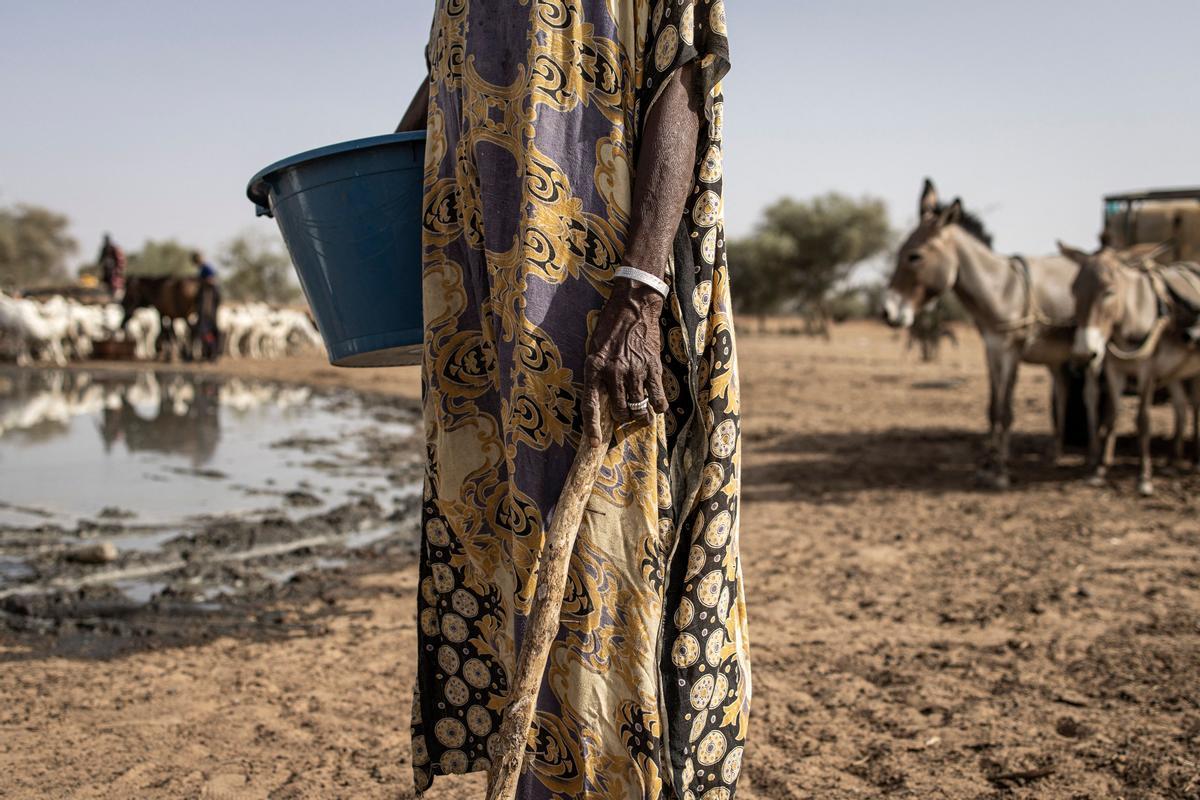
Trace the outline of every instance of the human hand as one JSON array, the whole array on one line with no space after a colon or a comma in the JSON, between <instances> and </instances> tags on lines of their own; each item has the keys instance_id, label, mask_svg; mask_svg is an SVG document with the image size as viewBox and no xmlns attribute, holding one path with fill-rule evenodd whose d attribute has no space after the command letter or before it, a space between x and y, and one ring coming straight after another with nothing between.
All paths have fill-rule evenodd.
<instances>
[{"instance_id":1,"label":"human hand","mask_svg":"<svg viewBox=\"0 0 1200 800\"><path fill-rule=\"evenodd\" d=\"M664 298L651 288L627 279L616 279L611 296L603 309L591 338L585 373L584 431L593 447L601 445L601 397L607 394L613 416L617 423L651 424L654 413L666 413L668 404L662 384L661 341L659 324Z\"/></svg>"}]
</instances>

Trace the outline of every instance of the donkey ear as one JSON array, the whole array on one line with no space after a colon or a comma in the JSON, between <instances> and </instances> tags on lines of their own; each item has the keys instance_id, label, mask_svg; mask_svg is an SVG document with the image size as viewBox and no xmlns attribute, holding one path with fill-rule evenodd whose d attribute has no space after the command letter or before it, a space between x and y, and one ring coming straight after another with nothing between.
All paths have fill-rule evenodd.
<instances>
[{"instance_id":1,"label":"donkey ear","mask_svg":"<svg viewBox=\"0 0 1200 800\"><path fill-rule=\"evenodd\" d=\"M963 219L963 210L962 203L960 198L955 198L951 205L941 212L939 219L939 225L943 227L958 223Z\"/></svg>"},{"instance_id":2,"label":"donkey ear","mask_svg":"<svg viewBox=\"0 0 1200 800\"><path fill-rule=\"evenodd\" d=\"M1081 266L1085 265L1090 257L1089 254L1083 251L1069 246L1058 240L1058 247L1062 255Z\"/></svg>"},{"instance_id":3,"label":"donkey ear","mask_svg":"<svg viewBox=\"0 0 1200 800\"><path fill-rule=\"evenodd\" d=\"M932 180L926 177L919 203L919 216L924 217L936 213L939 203L938 193Z\"/></svg>"}]
</instances>

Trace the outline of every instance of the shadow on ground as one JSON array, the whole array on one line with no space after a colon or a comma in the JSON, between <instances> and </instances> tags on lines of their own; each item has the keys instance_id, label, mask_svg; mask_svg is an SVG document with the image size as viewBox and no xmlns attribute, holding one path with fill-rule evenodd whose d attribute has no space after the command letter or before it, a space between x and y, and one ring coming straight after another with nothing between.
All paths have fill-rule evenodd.
<instances>
[{"instance_id":1,"label":"shadow on ground","mask_svg":"<svg viewBox=\"0 0 1200 800\"><path fill-rule=\"evenodd\" d=\"M841 502L864 490L903 490L941 494L997 491L990 475L986 436L958 429L938 427L934 428L892 428L884 431L784 434L768 431L747 436L747 448L756 451L755 464L743 470L743 499L747 501L793 501L801 497L811 502ZM1049 461L1047 436L1015 433L1012 440L1011 491L1022 492L1049 484L1061 484L1086 480L1090 474L1083 451L1072 449L1056 464ZM1111 483L1124 489L1136 476L1137 444L1133 438L1123 438L1118 441L1117 462L1111 474ZM1153 444L1157 473L1163 480L1197 482L1195 470L1167 465L1172 443L1159 439Z\"/></svg>"}]
</instances>

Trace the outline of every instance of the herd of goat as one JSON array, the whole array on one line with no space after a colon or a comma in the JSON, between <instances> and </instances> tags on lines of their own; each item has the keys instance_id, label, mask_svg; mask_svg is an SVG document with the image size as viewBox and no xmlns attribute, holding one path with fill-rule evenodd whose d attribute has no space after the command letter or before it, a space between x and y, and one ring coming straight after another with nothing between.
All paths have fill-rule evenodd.
<instances>
[{"instance_id":1,"label":"herd of goat","mask_svg":"<svg viewBox=\"0 0 1200 800\"><path fill-rule=\"evenodd\" d=\"M197 419L205 415L194 413L198 404L213 402L235 413L248 412L264 406L286 409L302 406L309 401L312 391L306 387L261 383L233 378L211 383L211 397L197 388L205 386L182 374L158 373L147 370L125 377L99 379L84 371L30 370L12 379L19 382L19 391L0 392L0 436L15 430L32 430L50 423L65 425L76 416L117 412L116 421L126 425L158 425L160 435L172 420Z\"/></svg>"},{"instance_id":2,"label":"herd of goat","mask_svg":"<svg viewBox=\"0 0 1200 800\"><path fill-rule=\"evenodd\" d=\"M127 321L121 304L90 305L62 296L53 296L43 301L0 294L0 360L25 365L38 363L59 365L91 357L95 342L118 340L132 342L135 358L147 360L159 355L162 330L159 312L152 308L142 308L131 312ZM222 334L222 355L234 358L276 358L322 347L319 334L306 313L292 309L271 307L262 303L225 304L218 310L217 325ZM187 340L187 320L175 319L173 340Z\"/></svg>"}]
</instances>

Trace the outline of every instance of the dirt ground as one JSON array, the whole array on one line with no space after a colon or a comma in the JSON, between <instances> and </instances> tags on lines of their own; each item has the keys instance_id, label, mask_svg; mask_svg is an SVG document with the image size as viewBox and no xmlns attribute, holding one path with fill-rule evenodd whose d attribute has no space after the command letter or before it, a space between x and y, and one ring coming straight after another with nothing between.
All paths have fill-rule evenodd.
<instances>
[{"instance_id":1,"label":"dirt ground","mask_svg":"<svg viewBox=\"0 0 1200 800\"><path fill-rule=\"evenodd\" d=\"M918 364L891 333L871 324L837 328L832 342L748 333L740 340L745 413L744 498L741 537L750 607L754 688L751 731L740 798L1199 798L1200 787L1200 473L1161 466L1156 497L1137 497L1129 445L1108 487L1087 486L1079 456L1046 464L1048 381L1039 369L1025 368L1019 390L1014 488L1002 494L981 487L974 472L982 457L985 378L977 340L970 332L935 365ZM88 632L54 638L0 633L0 798L410 798L408 723L415 643L413 566L356 570L270 597L258 611L273 624L231 625L167 639L150 631L112 643ZM416 397L413 370L343 372L314 360L224 363L223 372ZM479 780L439 780L429 798L481 798Z\"/></svg>"}]
</instances>

